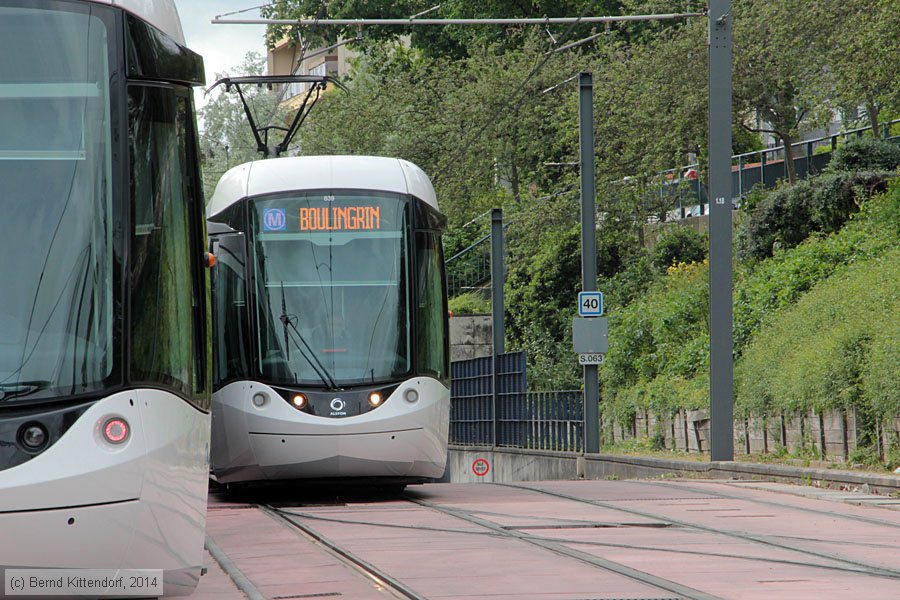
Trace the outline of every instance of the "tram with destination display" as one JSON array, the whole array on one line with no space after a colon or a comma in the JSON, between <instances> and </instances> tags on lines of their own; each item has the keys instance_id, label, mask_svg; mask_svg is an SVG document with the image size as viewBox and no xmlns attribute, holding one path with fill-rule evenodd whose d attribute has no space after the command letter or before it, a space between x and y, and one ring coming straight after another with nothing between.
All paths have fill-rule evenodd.
<instances>
[{"instance_id":1,"label":"tram with destination display","mask_svg":"<svg viewBox=\"0 0 900 600\"><path fill-rule=\"evenodd\" d=\"M232 168L222 177L206 210L212 251L218 260L213 275L214 378L212 453L213 478L224 484L278 480L374 481L396 487L441 477L446 465L450 399L448 321L441 239L446 220L439 211L433 187L424 172L407 161L382 157L320 156L268 159Z\"/></svg>"},{"instance_id":2,"label":"tram with destination display","mask_svg":"<svg viewBox=\"0 0 900 600\"><path fill-rule=\"evenodd\" d=\"M0 571L19 568L150 570L144 595L187 595L195 589L203 566L209 455L211 384L208 265L192 87L204 82L202 58L187 49L176 9L171 0L0 0L0 276L3 282L0 307Z\"/></svg>"}]
</instances>

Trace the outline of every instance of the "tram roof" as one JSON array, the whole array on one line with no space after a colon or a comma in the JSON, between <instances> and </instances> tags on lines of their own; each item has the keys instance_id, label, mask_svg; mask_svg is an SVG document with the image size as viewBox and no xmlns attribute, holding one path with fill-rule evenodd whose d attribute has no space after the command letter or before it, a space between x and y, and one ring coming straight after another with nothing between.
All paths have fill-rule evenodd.
<instances>
[{"instance_id":1,"label":"tram roof","mask_svg":"<svg viewBox=\"0 0 900 600\"><path fill-rule=\"evenodd\" d=\"M207 216L216 215L243 198L285 192L308 190L346 190L353 189L392 192L412 195L424 201L437 210L438 206L434 189L427 175L419 167L403 159L367 156L308 156L267 159L245 163L229 170L221 178L207 207Z\"/></svg>"},{"instance_id":2,"label":"tram roof","mask_svg":"<svg viewBox=\"0 0 900 600\"><path fill-rule=\"evenodd\" d=\"M90 0L88 1L119 7L135 15L165 33L182 46L186 45L185 39L179 15L173 0Z\"/></svg>"}]
</instances>

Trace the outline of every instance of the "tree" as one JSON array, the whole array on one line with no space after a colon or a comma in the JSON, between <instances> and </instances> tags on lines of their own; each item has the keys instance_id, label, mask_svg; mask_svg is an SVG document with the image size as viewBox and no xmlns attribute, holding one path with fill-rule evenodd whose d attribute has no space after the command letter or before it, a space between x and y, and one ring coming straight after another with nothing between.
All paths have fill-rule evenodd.
<instances>
[{"instance_id":1,"label":"tree","mask_svg":"<svg viewBox=\"0 0 900 600\"><path fill-rule=\"evenodd\" d=\"M785 148L785 163L788 179L792 184L797 180L791 147L798 139L803 124L824 123L830 116L818 83L825 73L823 62L815 52L811 40L834 27L822 6L829 3L807 2L803 0L784 0L780 2L760 2L752 0L734 0L732 5L734 46L734 102L742 122L751 131L773 133ZM762 122L760 126L750 124Z\"/></svg>"},{"instance_id":2,"label":"tree","mask_svg":"<svg viewBox=\"0 0 900 600\"><path fill-rule=\"evenodd\" d=\"M237 93L218 88L217 95L198 111L202 132L200 138L201 162L206 198L211 197L218 179L231 167L260 158L256 142ZM273 122L284 117L283 111L278 109L278 93L265 87L248 86L243 90L258 120ZM232 69L236 75L262 75L265 71L265 60L259 53L251 52L246 55L243 65ZM230 73L216 73L217 80Z\"/></svg>"},{"instance_id":3,"label":"tree","mask_svg":"<svg viewBox=\"0 0 900 600\"><path fill-rule=\"evenodd\" d=\"M597 169L600 179L614 181L629 178L657 177L660 171L688 164L692 158L705 154L708 104L707 93L705 25L700 19L667 28L643 44L631 44L615 38L595 52L591 67L595 74L595 112L597 143Z\"/></svg>"},{"instance_id":4,"label":"tree","mask_svg":"<svg viewBox=\"0 0 900 600\"><path fill-rule=\"evenodd\" d=\"M267 17L281 19L316 18L321 19L406 18L429 11L423 18L480 18L605 16L619 13L623 4L620 0L487 0L476 3L465 0L448 0L439 4L440 9L428 11L436 4L428 0L335 0L328 2L317 0L287 0L262 8L262 14ZM518 26L502 27L493 25L477 26L366 27L363 33L366 48L372 43L395 40L401 36L410 36L412 46L432 57L462 58L469 55L472 49L498 44L510 49L519 45L532 28ZM290 26L276 26L269 29L269 40L272 44L286 37L312 47L336 42L339 38L350 39L361 33L353 26L331 27L311 27L303 30ZM547 29L547 36L554 39L564 36L570 41L586 36L592 31L592 25L562 25Z\"/></svg>"},{"instance_id":5,"label":"tree","mask_svg":"<svg viewBox=\"0 0 900 600\"><path fill-rule=\"evenodd\" d=\"M821 3L828 22L836 25L834 30L816 37L817 48L827 62L829 77L825 80L826 92L833 93L835 102L844 109L854 109L864 105L869 123L875 136L879 136L880 115L884 109L900 110L900 71L897 64L897 58L900 54L900 8L895 0L843 0L839 2Z\"/></svg>"},{"instance_id":6,"label":"tree","mask_svg":"<svg viewBox=\"0 0 900 600\"><path fill-rule=\"evenodd\" d=\"M420 165L433 179L444 211L456 226L507 198L523 204L549 190L560 177L560 168L545 163L571 159L577 152L577 95L573 86L564 86L546 94L542 93L585 65L578 54L545 56L549 42L536 36L527 38L521 48L508 52L491 45L462 60L430 57L419 51L382 45L361 56L356 62L345 94L328 93L316 107L299 135L304 153L365 153L401 157Z\"/></svg>"}]
</instances>

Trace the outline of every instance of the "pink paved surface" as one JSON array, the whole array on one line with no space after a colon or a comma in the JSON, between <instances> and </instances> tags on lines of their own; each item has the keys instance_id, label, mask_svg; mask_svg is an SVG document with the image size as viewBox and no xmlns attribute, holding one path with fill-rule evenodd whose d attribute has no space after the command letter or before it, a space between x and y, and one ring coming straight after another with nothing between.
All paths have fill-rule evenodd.
<instances>
[{"instance_id":1,"label":"pink paved surface","mask_svg":"<svg viewBox=\"0 0 900 600\"><path fill-rule=\"evenodd\" d=\"M221 568L208 552L205 554L204 565L208 570L207 574L201 578L200 582L196 590L190 597L193 600L242 600L246 598L244 594L238 590L229 577ZM166 596L163 600L175 597Z\"/></svg>"},{"instance_id":2,"label":"pink paved surface","mask_svg":"<svg viewBox=\"0 0 900 600\"><path fill-rule=\"evenodd\" d=\"M409 496L473 516L524 535L533 536L703 592L710 597L734 599L900 599L900 511L887 507L850 505L838 499L819 499L728 482L685 480L577 481L520 484L602 504L598 506L523 489L489 484L434 484L409 488ZM526 598L563 600L675 598L679 595L441 512L404 500L305 505L301 491L290 501L278 503L298 521L428 598L469 598L499 600ZM246 503L228 503L214 496L209 509L208 534L266 599L286 596L363 599L393 597L371 580L301 532ZM210 571L192 598L239 598L244 597L209 556ZM895 571L893 577L853 571L869 566ZM747 534L759 541L740 539Z\"/></svg>"},{"instance_id":3,"label":"pink paved surface","mask_svg":"<svg viewBox=\"0 0 900 600\"><path fill-rule=\"evenodd\" d=\"M631 581L620 575L588 566L513 539L487 535L484 529L408 502L394 502L389 510L382 506L360 505L339 511L330 510L302 511L317 516L336 516L349 521L381 524L377 526L300 519L323 535L398 578L424 596L431 598L583 598L601 594L605 597L642 597L659 596L659 590L647 585ZM429 530L406 529L407 526L428 526Z\"/></svg>"},{"instance_id":4,"label":"pink paved surface","mask_svg":"<svg viewBox=\"0 0 900 600\"><path fill-rule=\"evenodd\" d=\"M378 591L374 583L360 576L339 561L270 516L252 508L234 509L212 509L208 518L207 533L264 597L337 594L346 598L385 598L384 594Z\"/></svg>"}]
</instances>

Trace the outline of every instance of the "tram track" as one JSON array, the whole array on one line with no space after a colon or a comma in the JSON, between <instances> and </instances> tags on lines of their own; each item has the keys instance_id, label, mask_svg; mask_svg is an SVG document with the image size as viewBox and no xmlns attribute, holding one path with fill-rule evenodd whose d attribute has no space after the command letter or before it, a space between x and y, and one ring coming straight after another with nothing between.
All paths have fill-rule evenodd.
<instances>
[{"instance_id":1,"label":"tram track","mask_svg":"<svg viewBox=\"0 0 900 600\"><path fill-rule=\"evenodd\" d=\"M403 496L407 501L479 526L499 534L504 537L522 541L585 564L618 574L669 593L677 594L679 599L684 598L691 600L723 600L716 596L643 571L572 548L558 542L514 530L508 529L491 521L476 516L466 511L445 506L414 497L407 493Z\"/></svg>"},{"instance_id":2,"label":"tram track","mask_svg":"<svg viewBox=\"0 0 900 600\"><path fill-rule=\"evenodd\" d=\"M816 514L874 525L881 527L888 527L900 529L900 523L872 517L868 517L840 512L808 507L801 508L790 504L771 501L712 490L699 490L673 482L640 481L636 480L631 482L640 485L658 487L709 496L717 498L750 502L762 506L769 506L802 511L806 514Z\"/></svg>"},{"instance_id":3,"label":"tram track","mask_svg":"<svg viewBox=\"0 0 900 600\"><path fill-rule=\"evenodd\" d=\"M567 558L624 576L631 580L655 587L663 592L677 594L677 596L655 597L655 600L722 600L718 597L642 571L568 547L559 541L513 530L463 511L410 496L405 494L403 499L409 503L477 525L482 530L469 530L420 526L412 526L331 518L267 506L259 506L261 510L298 528L311 538L325 546L372 578L376 577L386 582L404 598L426 598L373 565L327 538L313 528L289 517L352 525L371 526L490 537L515 540L531 544Z\"/></svg>"},{"instance_id":4,"label":"tram track","mask_svg":"<svg viewBox=\"0 0 900 600\"><path fill-rule=\"evenodd\" d=\"M690 550L643 545L557 537L548 537L532 534L517 537L526 537L536 541L620 549L711 558L735 559L753 562L838 571L860 575L870 575L869 571L858 567L827 565L805 561L790 560L767 557L698 550ZM444 527L431 527L420 525L404 525L368 520L364 521L318 515L293 509L276 509L291 516L307 520L343 525L417 531L500 538L510 538L507 531L487 530L455 529ZM600 529L639 527L663 528L660 523L606 523L575 521L565 525L539 525L529 526L499 525L500 529L517 531L548 530ZM778 538L879 548L894 549L895 546L887 544L870 544L863 542L833 542L826 540L802 538L787 536L772 536ZM478 514L499 517L508 517L519 516L501 513L478 511Z\"/></svg>"},{"instance_id":5,"label":"tram track","mask_svg":"<svg viewBox=\"0 0 900 600\"><path fill-rule=\"evenodd\" d=\"M736 559L747 561L839 571L855 574L870 574L865 570L853 567L844 567L807 562L737 554L661 547L558 537L548 537L530 534L517 537L547 542L597 547L643 551L667 554L674 554L710 558ZM342 525L406 530L500 538L511 538L506 531L457 529L440 527L405 525L366 520L361 520L322 516L296 510L278 509L281 513L302 519ZM596 523L579 524L575 522L574 526L556 525L547 527L543 526L519 526L497 525L501 529L522 531L536 529L564 530L593 528L598 529L636 527L646 527L646 524L631 524L625 523L612 525ZM517 515L478 511L478 514L502 517L513 517ZM884 544L871 544L859 543L867 546L892 549L896 546ZM775 536L790 539L806 539L786 536ZM655 528L659 528L659 524L650 524Z\"/></svg>"},{"instance_id":6,"label":"tram track","mask_svg":"<svg viewBox=\"0 0 900 600\"><path fill-rule=\"evenodd\" d=\"M800 548L777 540L778 536L766 536L721 529L677 519L655 513L618 506L614 502L586 499L559 492L510 483L495 483L494 485L527 491L566 500L603 508L658 521L665 521L677 526L764 545L846 565L842 570L848 570L863 574L893 579L900 579L900 570L874 565L835 554ZM830 565L817 565L809 563L809 566L830 569ZM821 512L837 517L840 513ZM785 508L776 502L772 504ZM735 499L744 499L737 496Z\"/></svg>"},{"instance_id":7,"label":"tram track","mask_svg":"<svg viewBox=\"0 0 900 600\"><path fill-rule=\"evenodd\" d=\"M384 593L386 597L404 598L410 600L427 600L427 597L419 593L385 571L348 550L307 525L291 518L292 513L270 505L260 504L256 508L279 523L291 528L297 533L319 545L330 555L359 574L372 583L377 591Z\"/></svg>"},{"instance_id":8,"label":"tram track","mask_svg":"<svg viewBox=\"0 0 900 600\"><path fill-rule=\"evenodd\" d=\"M409 576L409 572L371 563L367 552L354 545L352 540L371 536L363 527L376 527L442 534L463 535L514 541L536 547L566 559L608 572L659 591L652 594L654 599L671 600L720 600L719 596L680 583L669 574L660 575L600 556L590 548L602 548L749 561L789 567L801 567L898 580L900 572L842 555L803 549L791 544L790 536L745 533L719 529L686 520L671 519L666 515L619 506L615 501L606 502L518 484L492 484L509 488L615 511L631 517L596 520L548 517L547 524L518 525L498 520L522 518L526 515L471 510L431 499L428 493L409 491L398 499L404 501L391 509L432 511L460 521L468 525L455 527L452 521L439 521L431 525L417 516L414 523L388 518L344 515L342 510L321 512L322 505L305 506L253 502L247 507L258 511L313 545L346 568L356 573L381 597L415 599L428 598L434 589L415 589L401 578ZM643 543L617 542L615 537L591 536L565 535L566 530L626 528L639 526L664 529L671 527L724 536L790 551L799 555L800 560L792 560L789 555L762 556L757 553L740 554ZM666 486L700 495L709 493L677 486ZM838 513L819 510L823 514L835 517L846 517ZM255 591L250 581L243 591ZM634 516L653 521L646 523L635 520ZM712 496L732 497L726 493L713 493ZM776 501L759 503L780 506ZM353 527L361 528L358 536Z\"/></svg>"}]
</instances>

